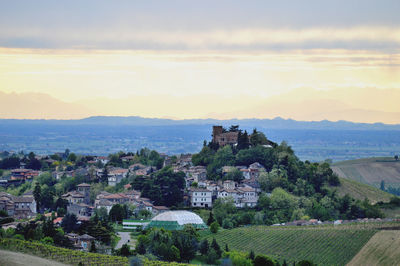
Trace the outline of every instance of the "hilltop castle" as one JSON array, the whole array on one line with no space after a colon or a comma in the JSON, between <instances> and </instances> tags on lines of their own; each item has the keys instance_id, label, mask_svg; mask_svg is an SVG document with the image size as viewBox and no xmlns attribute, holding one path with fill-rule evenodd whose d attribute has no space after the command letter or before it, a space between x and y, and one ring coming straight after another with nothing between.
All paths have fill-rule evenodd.
<instances>
[{"instance_id":1,"label":"hilltop castle","mask_svg":"<svg viewBox=\"0 0 400 266\"><path fill-rule=\"evenodd\" d=\"M219 146L224 146L230 144L228 145L233 145L238 143L238 138L239 132L226 132L223 128L222 126L213 126L212 140L214 143L218 143Z\"/></svg>"}]
</instances>

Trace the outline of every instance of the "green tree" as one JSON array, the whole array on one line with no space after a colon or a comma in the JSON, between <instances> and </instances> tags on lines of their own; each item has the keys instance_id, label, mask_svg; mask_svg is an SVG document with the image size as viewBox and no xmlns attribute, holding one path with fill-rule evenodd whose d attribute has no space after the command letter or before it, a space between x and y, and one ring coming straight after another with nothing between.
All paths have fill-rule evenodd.
<instances>
[{"instance_id":1,"label":"green tree","mask_svg":"<svg viewBox=\"0 0 400 266\"><path fill-rule=\"evenodd\" d=\"M217 221L214 221L210 226L210 231L214 234L216 234L217 233L219 229L219 225Z\"/></svg>"},{"instance_id":2,"label":"green tree","mask_svg":"<svg viewBox=\"0 0 400 266\"><path fill-rule=\"evenodd\" d=\"M97 252L96 245L94 240L92 240L91 243L89 252L96 253Z\"/></svg>"},{"instance_id":3,"label":"green tree","mask_svg":"<svg viewBox=\"0 0 400 266\"><path fill-rule=\"evenodd\" d=\"M208 220L207 221L207 225L210 226L215 220L213 214L213 213L214 212L210 211Z\"/></svg>"},{"instance_id":4,"label":"green tree","mask_svg":"<svg viewBox=\"0 0 400 266\"><path fill-rule=\"evenodd\" d=\"M207 240L208 239L205 239L201 241L200 245L199 250L202 255L204 255L208 254L209 248L209 244Z\"/></svg>"},{"instance_id":5,"label":"green tree","mask_svg":"<svg viewBox=\"0 0 400 266\"><path fill-rule=\"evenodd\" d=\"M254 260L254 266L274 266L275 264L274 260L273 260L267 256L261 255L257 255Z\"/></svg>"},{"instance_id":6,"label":"green tree","mask_svg":"<svg viewBox=\"0 0 400 266\"><path fill-rule=\"evenodd\" d=\"M123 205L119 204L115 204L117 205L113 205L109 213L109 220L113 221L114 222L118 221L119 222L126 218L127 212L126 214L126 210Z\"/></svg>"},{"instance_id":7,"label":"green tree","mask_svg":"<svg viewBox=\"0 0 400 266\"><path fill-rule=\"evenodd\" d=\"M211 249L215 250L215 251L218 256L218 258L220 258L222 254L222 251L220 247L215 238L214 237L210 246L210 251Z\"/></svg>"},{"instance_id":8,"label":"green tree","mask_svg":"<svg viewBox=\"0 0 400 266\"><path fill-rule=\"evenodd\" d=\"M61 224L61 226L65 232L69 233L78 229L77 220L77 218L75 214L67 213L63 218Z\"/></svg>"},{"instance_id":9,"label":"green tree","mask_svg":"<svg viewBox=\"0 0 400 266\"><path fill-rule=\"evenodd\" d=\"M36 201L36 211L39 213L41 201L41 188L39 183L37 182L36 182L33 193L35 201Z\"/></svg>"}]
</instances>

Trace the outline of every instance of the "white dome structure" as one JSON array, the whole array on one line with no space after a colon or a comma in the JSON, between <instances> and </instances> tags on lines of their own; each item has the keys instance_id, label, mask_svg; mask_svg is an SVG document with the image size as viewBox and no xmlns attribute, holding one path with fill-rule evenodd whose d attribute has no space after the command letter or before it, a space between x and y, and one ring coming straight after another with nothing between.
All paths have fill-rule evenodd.
<instances>
[{"instance_id":1,"label":"white dome structure","mask_svg":"<svg viewBox=\"0 0 400 266\"><path fill-rule=\"evenodd\" d=\"M170 230L179 230L183 229L184 225L189 224L193 225L195 228L200 229L207 228L200 216L192 212L179 210L180 211L170 211L164 212L154 217L148 225L151 229L153 227L162 228Z\"/></svg>"}]
</instances>

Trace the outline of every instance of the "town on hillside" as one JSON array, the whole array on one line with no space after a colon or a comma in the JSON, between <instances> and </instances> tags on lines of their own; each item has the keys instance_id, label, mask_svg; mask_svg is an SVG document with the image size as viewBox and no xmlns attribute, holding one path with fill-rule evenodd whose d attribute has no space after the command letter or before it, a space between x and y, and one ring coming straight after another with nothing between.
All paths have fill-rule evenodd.
<instances>
[{"instance_id":1,"label":"town on hillside","mask_svg":"<svg viewBox=\"0 0 400 266\"><path fill-rule=\"evenodd\" d=\"M230 229L247 225L296 225L342 224L354 222L395 221L391 218L385 218L380 209L366 201L355 200L348 195L341 197L334 192L340 182L327 163L301 162L286 143L276 144L255 128L251 134L234 125L228 129L213 125L210 143L205 141L202 150L196 154L166 155L144 148L135 152L121 152L104 156L76 154L68 150L50 155L7 151L1 152L0 171L0 221L2 235L40 241L44 243L79 250L118 255L151 253L165 260L185 261L192 258L193 253L183 260L183 247L179 247L179 257L168 258L142 239L151 236L152 229L164 229L177 231L188 230L188 225L197 230L209 230L216 233L219 228ZM139 232L144 237L133 239L122 232ZM218 254L207 261L214 262L222 255ZM394 199L393 204L399 203Z\"/></svg>"}]
</instances>

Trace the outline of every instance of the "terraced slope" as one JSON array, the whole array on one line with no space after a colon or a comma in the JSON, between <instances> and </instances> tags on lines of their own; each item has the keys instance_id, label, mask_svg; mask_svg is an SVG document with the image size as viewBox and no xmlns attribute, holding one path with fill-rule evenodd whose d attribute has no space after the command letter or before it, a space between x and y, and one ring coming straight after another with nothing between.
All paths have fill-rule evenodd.
<instances>
[{"instance_id":1,"label":"terraced slope","mask_svg":"<svg viewBox=\"0 0 400 266\"><path fill-rule=\"evenodd\" d=\"M350 261L349 266L364 265L400 265L400 231L386 230L378 232L374 235L354 258Z\"/></svg>"}]
</instances>

